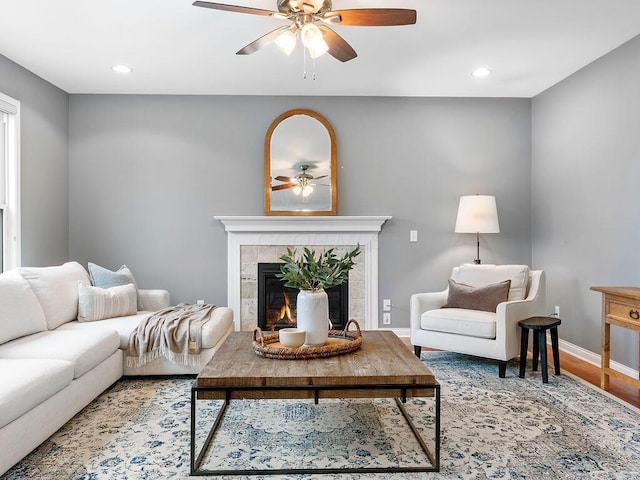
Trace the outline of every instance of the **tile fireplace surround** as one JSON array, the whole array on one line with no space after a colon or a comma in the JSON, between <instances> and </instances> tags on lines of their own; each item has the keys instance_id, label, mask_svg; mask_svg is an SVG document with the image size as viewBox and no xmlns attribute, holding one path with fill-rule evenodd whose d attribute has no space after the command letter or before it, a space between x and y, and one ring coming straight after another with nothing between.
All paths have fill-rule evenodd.
<instances>
[{"instance_id":1,"label":"tile fireplace surround","mask_svg":"<svg viewBox=\"0 0 640 480\"><path fill-rule=\"evenodd\" d=\"M317 250L335 247L339 253L360 243L363 252L356 258L356 265L349 276L349 318L356 318L362 329L378 329L378 235L384 223L392 217L388 216L317 216L313 217L255 216L215 216L225 227L228 237L228 294L227 305L233 309L236 331L254 329L257 324L257 291L256 280L258 263L280 262L279 257L286 252L286 247L312 247Z\"/></svg>"}]
</instances>

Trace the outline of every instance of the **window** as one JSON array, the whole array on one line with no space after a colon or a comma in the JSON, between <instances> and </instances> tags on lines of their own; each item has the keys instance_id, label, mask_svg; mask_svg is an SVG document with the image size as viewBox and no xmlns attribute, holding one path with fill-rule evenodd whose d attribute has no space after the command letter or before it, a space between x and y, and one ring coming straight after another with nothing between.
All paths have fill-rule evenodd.
<instances>
[{"instance_id":1,"label":"window","mask_svg":"<svg viewBox=\"0 0 640 480\"><path fill-rule=\"evenodd\" d=\"M1 228L0 243L0 271L5 271L20 265L20 197L19 190L20 183L19 140L19 119L20 105L19 101L0 93L0 224Z\"/></svg>"}]
</instances>

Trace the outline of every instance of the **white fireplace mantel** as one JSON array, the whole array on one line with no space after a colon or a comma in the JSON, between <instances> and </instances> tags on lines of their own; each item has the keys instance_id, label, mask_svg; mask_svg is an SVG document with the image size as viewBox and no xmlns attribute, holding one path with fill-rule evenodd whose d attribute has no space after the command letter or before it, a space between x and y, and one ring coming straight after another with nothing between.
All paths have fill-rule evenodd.
<instances>
[{"instance_id":1,"label":"white fireplace mantel","mask_svg":"<svg viewBox=\"0 0 640 480\"><path fill-rule=\"evenodd\" d=\"M226 232L356 232L379 232L383 224L392 217L390 216L311 216L307 217L297 216L215 216L214 218L224 224Z\"/></svg>"},{"instance_id":2,"label":"white fireplace mantel","mask_svg":"<svg viewBox=\"0 0 640 480\"><path fill-rule=\"evenodd\" d=\"M392 216L311 216L307 217L289 216L215 216L225 227L228 237L228 269L227 273L228 305L234 312L236 330L240 330L241 284L241 246L246 245L298 246L317 245L361 245L365 268L365 330L378 329L378 235L384 224Z\"/></svg>"}]
</instances>

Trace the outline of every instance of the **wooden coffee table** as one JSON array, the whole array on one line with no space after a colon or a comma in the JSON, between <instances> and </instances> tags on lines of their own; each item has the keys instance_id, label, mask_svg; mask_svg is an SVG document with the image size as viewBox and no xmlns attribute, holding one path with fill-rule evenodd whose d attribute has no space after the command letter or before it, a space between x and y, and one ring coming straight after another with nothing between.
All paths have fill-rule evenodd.
<instances>
[{"instance_id":1,"label":"wooden coffee table","mask_svg":"<svg viewBox=\"0 0 640 480\"><path fill-rule=\"evenodd\" d=\"M364 331L362 348L353 353L323 359L301 360L284 360L263 358L254 353L252 346L252 332L232 332L197 377L191 393L191 475L250 475L281 474L347 473L416 472L439 471L440 455L440 386L432 373L392 331ZM252 399L314 399L315 403L327 398L394 398L408 425L429 460L429 465L404 467L314 468L269 469L204 470L200 466L213 440L231 400ZM435 396L435 444L433 453L426 444L404 407L407 397L430 397ZM196 401L216 399L225 401L200 452L196 454Z\"/></svg>"}]
</instances>

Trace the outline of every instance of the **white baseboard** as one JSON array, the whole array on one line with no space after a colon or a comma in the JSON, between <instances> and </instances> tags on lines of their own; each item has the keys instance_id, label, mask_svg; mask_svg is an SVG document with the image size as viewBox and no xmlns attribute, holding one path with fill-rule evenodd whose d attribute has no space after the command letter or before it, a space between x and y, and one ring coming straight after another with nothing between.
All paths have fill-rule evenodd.
<instances>
[{"instance_id":1,"label":"white baseboard","mask_svg":"<svg viewBox=\"0 0 640 480\"><path fill-rule=\"evenodd\" d=\"M601 368L601 355L595 353L573 344L559 338L559 350L572 355L588 363ZM639 372L630 367L614 361L610 361L610 368L626 375L636 378L638 378Z\"/></svg>"},{"instance_id":2,"label":"white baseboard","mask_svg":"<svg viewBox=\"0 0 640 480\"><path fill-rule=\"evenodd\" d=\"M410 328L394 328L392 329L391 329L397 336L402 338L404 337L409 338L411 334L411 332Z\"/></svg>"},{"instance_id":3,"label":"white baseboard","mask_svg":"<svg viewBox=\"0 0 640 480\"><path fill-rule=\"evenodd\" d=\"M393 331L398 337L402 338L406 337L406 338L410 337L410 332L411 332L410 328L378 328L379 331Z\"/></svg>"}]
</instances>

